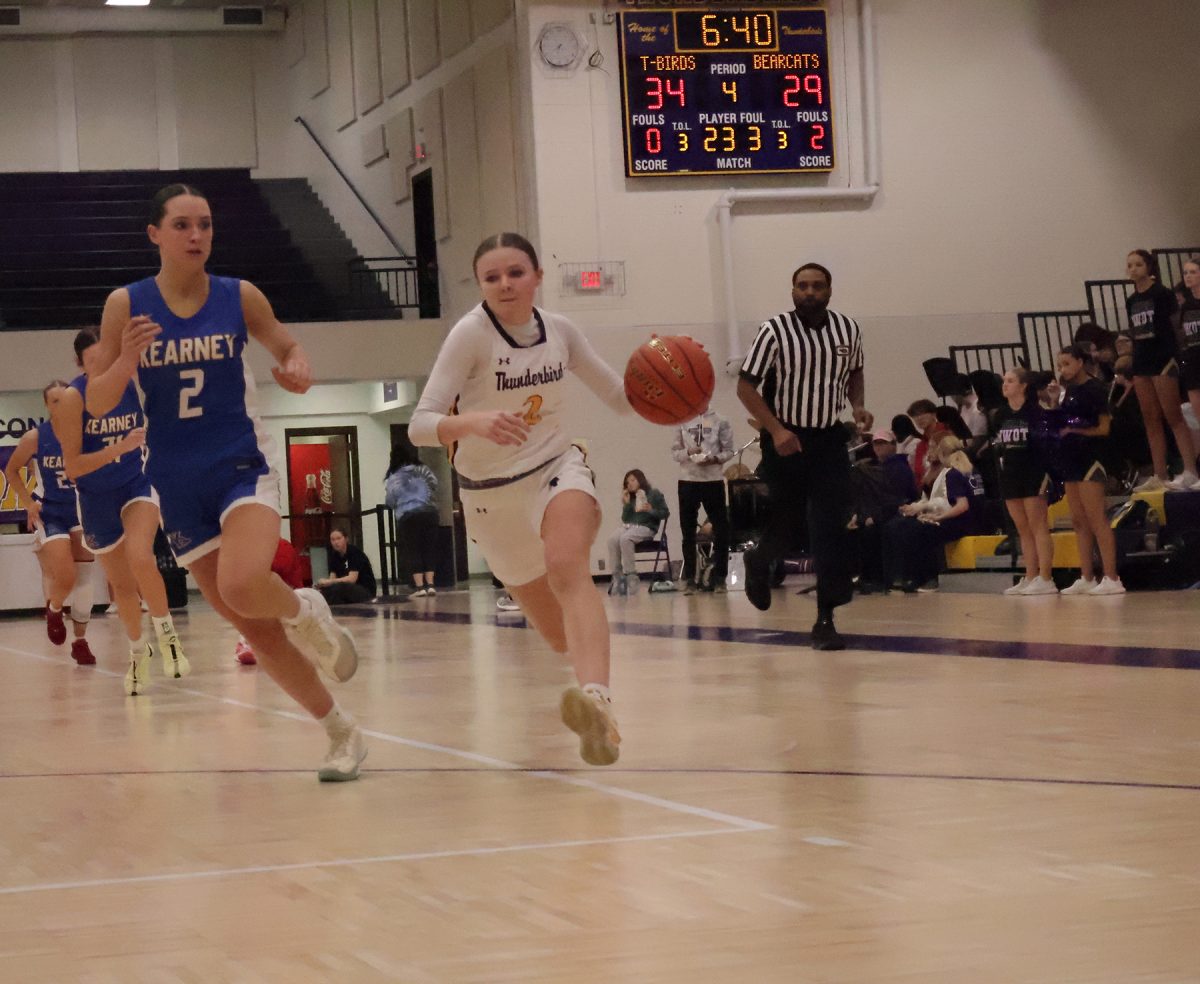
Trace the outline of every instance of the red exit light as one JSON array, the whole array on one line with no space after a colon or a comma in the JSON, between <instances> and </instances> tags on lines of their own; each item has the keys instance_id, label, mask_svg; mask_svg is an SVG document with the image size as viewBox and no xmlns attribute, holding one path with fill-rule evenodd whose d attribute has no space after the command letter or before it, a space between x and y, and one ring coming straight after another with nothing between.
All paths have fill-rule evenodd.
<instances>
[{"instance_id":1,"label":"red exit light","mask_svg":"<svg viewBox=\"0 0 1200 984\"><path fill-rule=\"evenodd\" d=\"M579 288L585 290L598 290L603 288L603 275L601 270L586 270L579 273Z\"/></svg>"}]
</instances>

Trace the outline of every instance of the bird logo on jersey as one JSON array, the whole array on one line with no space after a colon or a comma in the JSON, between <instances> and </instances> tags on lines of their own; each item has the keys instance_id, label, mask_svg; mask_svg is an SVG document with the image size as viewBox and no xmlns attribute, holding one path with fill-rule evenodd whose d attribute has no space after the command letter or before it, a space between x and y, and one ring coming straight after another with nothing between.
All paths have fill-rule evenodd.
<instances>
[{"instance_id":1,"label":"bird logo on jersey","mask_svg":"<svg viewBox=\"0 0 1200 984\"><path fill-rule=\"evenodd\" d=\"M172 531L167 533L167 539L173 551L178 554L185 550L192 542L191 538L179 531Z\"/></svg>"}]
</instances>

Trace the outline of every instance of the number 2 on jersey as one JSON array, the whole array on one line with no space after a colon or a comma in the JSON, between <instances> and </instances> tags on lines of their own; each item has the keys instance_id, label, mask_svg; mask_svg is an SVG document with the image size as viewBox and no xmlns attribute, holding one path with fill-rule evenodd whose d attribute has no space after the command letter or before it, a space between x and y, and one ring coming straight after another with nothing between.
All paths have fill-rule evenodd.
<instances>
[{"instance_id":1,"label":"number 2 on jersey","mask_svg":"<svg viewBox=\"0 0 1200 984\"><path fill-rule=\"evenodd\" d=\"M532 427L543 420L540 411L544 399L540 396L535 394L528 397L524 402L525 411L521 416L527 426Z\"/></svg>"},{"instance_id":2,"label":"number 2 on jersey","mask_svg":"<svg viewBox=\"0 0 1200 984\"><path fill-rule=\"evenodd\" d=\"M203 415L203 407L191 405L189 401L200 394L204 385L204 370L199 369L180 370L180 378L186 384L181 387L179 394L179 419L197 418Z\"/></svg>"}]
</instances>

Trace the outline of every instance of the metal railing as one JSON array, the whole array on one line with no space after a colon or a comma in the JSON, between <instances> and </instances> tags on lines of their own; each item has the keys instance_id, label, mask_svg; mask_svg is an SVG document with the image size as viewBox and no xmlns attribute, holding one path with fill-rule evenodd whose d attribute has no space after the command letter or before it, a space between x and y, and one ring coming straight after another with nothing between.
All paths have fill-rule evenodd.
<instances>
[{"instance_id":1,"label":"metal railing","mask_svg":"<svg viewBox=\"0 0 1200 984\"><path fill-rule=\"evenodd\" d=\"M1054 371L1057 352L1071 342L1078 326L1092 317L1090 309L1070 311L1040 312L1025 312L1017 314L1021 341L1029 362L1028 368L1035 371Z\"/></svg>"},{"instance_id":2,"label":"metal railing","mask_svg":"<svg viewBox=\"0 0 1200 984\"><path fill-rule=\"evenodd\" d=\"M1090 320L1112 332L1127 332L1129 328L1125 299L1134 292L1133 282L1128 280L1089 280L1084 282L1089 306Z\"/></svg>"},{"instance_id":3,"label":"metal railing","mask_svg":"<svg viewBox=\"0 0 1200 984\"><path fill-rule=\"evenodd\" d=\"M1181 248L1157 248L1152 250L1152 254L1156 259L1159 267L1160 275L1159 282L1169 287L1173 287L1182 281L1184 263L1195 258L1200 258L1200 246Z\"/></svg>"},{"instance_id":4,"label":"metal railing","mask_svg":"<svg viewBox=\"0 0 1200 984\"><path fill-rule=\"evenodd\" d=\"M949 349L949 354L958 372L966 374L979 370L987 370L1001 375L1010 368L1023 365L1028 362L1028 355L1023 344L1019 342L1005 342L968 345L952 345Z\"/></svg>"},{"instance_id":5,"label":"metal railing","mask_svg":"<svg viewBox=\"0 0 1200 984\"><path fill-rule=\"evenodd\" d=\"M363 311L419 309L417 260L411 257L357 257L348 263L348 280L352 307Z\"/></svg>"}]
</instances>

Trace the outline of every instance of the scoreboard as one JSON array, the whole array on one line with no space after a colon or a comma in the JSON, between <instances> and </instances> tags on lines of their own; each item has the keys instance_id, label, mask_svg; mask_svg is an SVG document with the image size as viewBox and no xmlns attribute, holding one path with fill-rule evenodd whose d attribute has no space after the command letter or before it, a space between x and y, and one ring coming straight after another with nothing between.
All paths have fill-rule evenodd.
<instances>
[{"instance_id":1,"label":"scoreboard","mask_svg":"<svg viewBox=\"0 0 1200 984\"><path fill-rule=\"evenodd\" d=\"M827 172L834 168L833 131L826 10L802 8L700 9L622 11L618 16L626 174L631 177L682 174Z\"/></svg>"}]
</instances>

